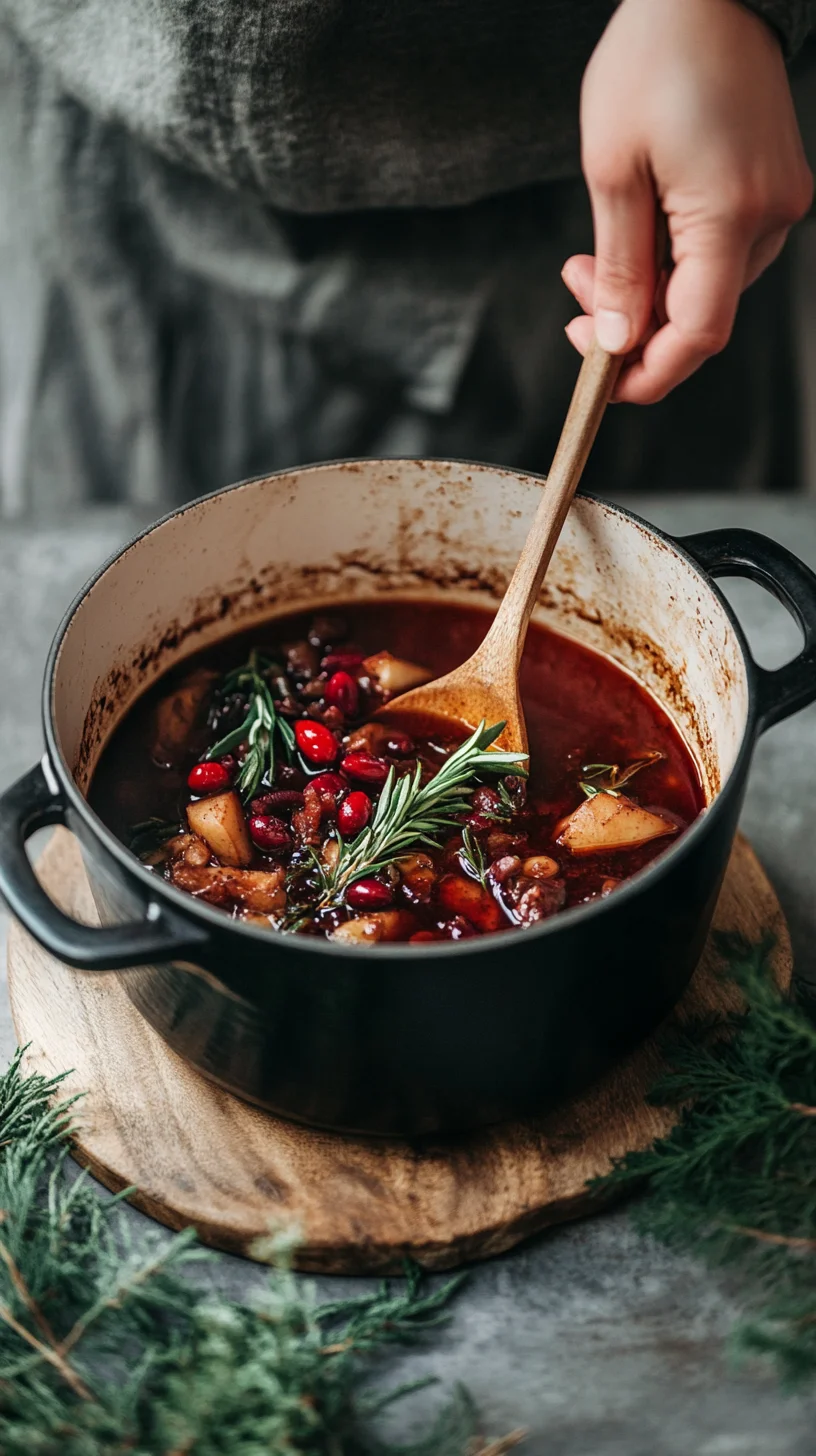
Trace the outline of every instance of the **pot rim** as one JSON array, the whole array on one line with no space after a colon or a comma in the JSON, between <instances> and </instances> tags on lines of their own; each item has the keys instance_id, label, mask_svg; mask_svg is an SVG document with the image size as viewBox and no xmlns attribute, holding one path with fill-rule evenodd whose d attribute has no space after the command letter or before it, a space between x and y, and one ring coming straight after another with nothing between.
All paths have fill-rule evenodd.
<instances>
[{"instance_id":1,"label":"pot rim","mask_svg":"<svg viewBox=\"0 0 816 1456\"><path fill-rule=\"evenodd\" d=\"M316 937L276 936L270 947L270 930L230 919L216 908L193 898L154 874L112 833L82 795L58 743L53 707L54 681L60 650L79 606L103 575L141 541L164 524L211 499L267 480L296 475L301 476L336 467L368 465L443 464L493 473L514 479L546 485L546 475L482 462L440 457L348 457L258 474L201 495L169 511L134 534L102 563L77 593L64 614L52 641L44 672L41 708L47 759L71 807L122 869L134 876L148 900L157 896L188 917L223 933L227 930L273 949L281 947L308 957L318 955L360 962L361 950ZM695 849L698 840L705 834L751 754L757 731L755 680L752 659L745 635L732 607L715 582L675 538L628 509L593 493L579 491L580 497L627 519L674 551L723 608L738 642L748 685L747 713L739 749L724 784L680 838L650 863L625 880L615 894L564 910L535 926L523 929L524 943L568 931L577 922L601 915L633 898ZM518 942L520 927L456 942L434 942L430 957L428 945L378 944L365 948L364 958L393 961L461 957L507 949Z\"/></svg>"}]
</instances>

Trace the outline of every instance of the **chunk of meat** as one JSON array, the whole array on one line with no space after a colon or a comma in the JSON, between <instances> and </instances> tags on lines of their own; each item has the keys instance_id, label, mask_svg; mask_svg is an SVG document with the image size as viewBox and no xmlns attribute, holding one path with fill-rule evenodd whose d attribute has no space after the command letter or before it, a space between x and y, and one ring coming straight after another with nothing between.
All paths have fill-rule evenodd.
<instances>
[{"instance_id":1,"label":"chunk of meat","mask_svg":"<svg viewBox=\"0 0 816 1456\"><path fill-rule=\"evenodd\" d=\"M223 793L199 800L188 805L187 816L189 827L196 836L205 842L211 851L222 864L235 867L246 867L251 864L253 853L246 822L239 797L235 790L229 790Z\"/></svg>"},{"instance_id":2,"label":"chunk of meat","mask_svg":"<svg viewBox=\"0 0 816 1456\"><path fill-rule=\"evenodd\" d=\"M353 730L348 739L346 745L348 752L366 751L375 757L380 757L386 753L392 730L382 723L371 721Z\"/></svg>"},{"instance_id":3,"label":"chunk of meat","mask_svg":"<svg viewBox=\"0 0 816 1456\"><path fill-rule=\"evenodd\" d=\"M643 808L625 795L600 792L588 799L556 826L556 842L576 855L636 848L656 838L677 833L680 826L667 817Z\"/></svg>"},{"instance_id":4,"label":"chunk of meat","mask_svg":"<svg viewBox=\"0 0 816 1456\"><path fill-rule=\"evenodd\" d=\"M153 738L151 757L158 766L168 768L178 766L189 752L197 750L196 731L205 727L205 712L213 687L219 676L215 671L201 667L191 673L170 693L159 701L155 710Z\"/></svg>"},{"instance_id":5,"label":"chunk of meat","mask_svg":"<svg viewBox=\"0 0 816 1456\"><path fill-rule=\"evenodd\" d=\"M331 940L349 944L371 944L383 942L407 941L417 929L417 919L409 910L391 909L383 911L359 916L340 925L329 935Z\"/></svg>"},{"instance_id":6,"label":"chunk of meat","mask_svg":"<svg viewBox=\"0 0 816 1456\"><path fill-rule=\"evenodd\" d=\"M515 915L520 925L527 927L550 917L563 908L566 900L566 888L564 882L559 880L537 880L529 881L524 877L518 882Z\"/></svg>"},{"instance_id":7,"label":"chunk of meat","mask_svg":"<svg viewBox=\"0 0 816 1456\"><path fill-rule=\"evenodd\" d=\"M285 872L282 867L266 870L251 870L222 866L191 866L183 860L172 864L170 868L170 881L179 888L220 908L245 910L264 915L280 913L286 905L286 893L284 887Z\"/></svg>"},{"instance_id":8,"label":"chunk of meat","mask_svg":"<svg viewBox=\"0 0 816 1456\"><path fill-rule=\"evenodd\" d=\"M392 695L402 693L431 680L434 674L418 664L394 656L389 652L383 651L365 658L362 667L368 675L381 690Z\"/></svg>"},{"instance_id":9,"label":"chunk of meat","mask_svg":"<svg viewBox=\"0 0 816 1456\"><path fill-rule=\"evenodd\" d=\"M291 823L300 843L305 846L315 846L320 843L320 827L322 818L327 805L320 790L311 783L307 783L304 792L304 800L303 807L293 813Z\"/></svg>"}]
</instances>

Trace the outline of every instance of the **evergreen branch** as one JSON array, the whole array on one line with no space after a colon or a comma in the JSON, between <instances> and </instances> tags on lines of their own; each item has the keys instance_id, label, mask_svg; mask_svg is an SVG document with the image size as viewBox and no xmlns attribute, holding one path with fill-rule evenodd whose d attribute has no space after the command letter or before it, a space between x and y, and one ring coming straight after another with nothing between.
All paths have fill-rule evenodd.
<instances>
[{"instance_id":1,"label":"evergreen branch","mask_svg":"<svg viewBox=\"0 0 816 1456\"><path fill-rule=\"evenodd\" d=\"M743 1007L718 1021L701 1023L663 1040L666 1069L650 1099L657 1104L681 1107L681 1118L670 1134L645 1151L627 1156L596 1187L642 1185L644 1195L633 1211L638 1225L662 1241L693 1250L714 1266L734 1263L745 1273L746 1304L754 1313L736 1329L732 1340L737 1350L772 1357L788 1382L816 1378L816 1260L806 1257L816 1251L816 1180L812 1177L816 1151L816 1027L806 1007L782 996L768 970L769 942L752 946L730 939L720 941L727 969L742 991Z\"/></svg>"},{"instance_id":2,"label":"evergreen branch","mask_svg":"<svg viewBox=\"0 0 816 1456\"><path fill-rule=\"evenodd\" d=\"M401 855L421 844L438 849L440 834L458 825L461 816L468 812L477 774L488 772L522 772L526 754L492 750L491 746L506 725L502 722L488 728L483 720L475 732L452 753L434 776L423 785L421 764L417 764L414 772L397 778L393 766L389 771L372 822L351 841L339 840L339 852L334 868L326 870L326 884L317 909L342 904L347 889L356 881L381 871Z\"/></svg>"},{"instance_id":3,"label":"evergreen branch","mask_svg":"<svg viewBox=\"0 0 816 1456\"><path fill-rule=\"evenodd\" d=\"M259 1456L260 1452L332 1456L469 1456L477 1423L472 1403L464 1392L456 1391L423 1443L397 1451L376 1441L367 1423L376 1410L424 1381L375 1397L362 1385L373 1358L386 1344L426 1338L447 1316L447 1304L462 1280L429 1286L414 1266L398 1286L385 1284L357 1299L319 1306L284 1264L273 1270L261 1300L251 1306L201 1291L184 1276L187 1261L212 1258L193 1247L193 1235L149 1237L133 1250L118 1198L98 1197L85 1175L69 1179L65 1156L71 1110L50 1105L63 1080L23 1075L20 1052L0 1080L0 1449L4 1456L121 1456L134 1451L168 1456Z\"/></svg>"}]
</instances>

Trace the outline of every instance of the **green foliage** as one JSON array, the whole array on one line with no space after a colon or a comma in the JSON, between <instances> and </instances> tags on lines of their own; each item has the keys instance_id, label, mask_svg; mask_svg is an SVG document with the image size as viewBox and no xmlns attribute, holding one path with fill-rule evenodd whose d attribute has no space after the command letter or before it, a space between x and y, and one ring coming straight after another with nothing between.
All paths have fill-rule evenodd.
<instances>
[{"instance_id":1,"label":"green foliage","mask_svg":"<svg viewBox=\"0 0 816 1456\"><path fill-rule=\"evenodd\" d=\"M209 1259L188 1232L175 1238L142 1236L133 1247L116 1198L100 1198L83 1175L70 1180L64 1167L70 1111L49 1108L59 1082L22 1074L19 1053L0 1081L0 1450L4 1456L243 1456L395 1456L372 1437L369 1422L377 1409L406 1390L375 1399L362 1382L373 1356L386 1345L417 1340L446 1320L446 1306L459 1281L427 1289L413 1267L397 1290L383 1283L377 1291L343 1303L317 1305L285 1266L274 1270L258 1303L250 1307L200 1290L184 1275L187 1264ZM473 1443L474 1411L466 1393L459 1391L444 1409L436 1427L410 1456L465 1456L465 1452L501 1453L512 1437L488 1447Z\"/></svg>"},{"instance_id":2,"label":"green foliage","mask_svg":"<svg viewBox=\"0 0 816 1456\"><path fill-rule=\"evenodd\" d=\"M422 767L418 762L414 772L397 777L394 768L390 769L371 823L351 841L340 840L339 853L334 868L325 871L320 908L342 903L346 891L356 880L379 872L401 855L421 844L440 848L440 834L459 825L459 817L469 811L477 774L505 771L523 775L527 754L494 750L490 747L504 730L505 722L489 726L484 721L446 760L431 779L422 784Z\"/></svg>"},{"instance_id":3,"label":"green foliage","mask_svg":"<svg viewBox=\"0 0 816 1456\"><path fill-rule=\"evenodd\" d=\"M767 969L769 943L753 947L731 940L721 941L728 974L737 981L745 1001L742 1011L722 1022L692 1025L663 1044L667 1070L650 1099L657 1104L688 1105L674 1132L647 1151L626 1157L599 1186L618 1188L647 1180L647 1195L633 1209L638 1225L664 1242L693 1250L716 1266L733 1266L740 1274L751 1316L733 1332L734 1350L772 1356L787 1383L816 1375L816 1025L805 1007L781 995Z\"/></svg>"}]
</instances>

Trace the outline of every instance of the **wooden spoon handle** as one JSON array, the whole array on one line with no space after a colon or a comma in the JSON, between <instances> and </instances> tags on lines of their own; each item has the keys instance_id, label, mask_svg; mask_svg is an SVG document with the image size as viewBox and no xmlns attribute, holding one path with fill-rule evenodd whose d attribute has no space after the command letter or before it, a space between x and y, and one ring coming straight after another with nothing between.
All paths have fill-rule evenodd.
<instances>
[{"instance_id":1,"label":"wooden spoon handle","mask_svg":"<svg viewBox=\"0 0 816 1456\"><path fill-rule=\"evenodd\" d=\"M593 338L581 367L557 448L536 515L498 612L478 653L484 667L490 664L489 675L495 679L510 673L515 679L523 650L526 626L538 598L543 579L559 537L606 407L611 396L623 363L623 356L607 354Z\"/></svg>"},{"instance_id":2,"label":"wooden spoon handle","mask_svg":"<svg viewBox=\"0 0 816 1456\"><path fill-rule=\"evenodd\" d=\"M479 659L482 676L495 682L516 678L522 655L527 625L537 600L543 579L558 540L602 418L624 361L624 356L607 354L593 337L579 373L558 445L534 521L499 609L489 631L475 656ZM669 231L663 211L658 207L655 230L655 262L658 283L666 257Z\"/></svg>"}]
</instances>

